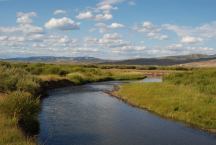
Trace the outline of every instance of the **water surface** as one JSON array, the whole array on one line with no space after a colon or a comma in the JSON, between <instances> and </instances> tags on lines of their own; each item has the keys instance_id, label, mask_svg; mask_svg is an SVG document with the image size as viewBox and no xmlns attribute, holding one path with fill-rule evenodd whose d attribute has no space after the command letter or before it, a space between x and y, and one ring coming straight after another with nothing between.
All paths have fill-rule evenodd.
<instances>
[{"instance_id":1,"label":"water surface","mask_svg":"<svg viewBox=\"0 0 216 145\"><path fill-rule=\"evenodd\" d=\"M40 144L51 145L216 145L216 136L188 127L184 124L164 119L157 116L146 111L132 107L117 99L103 92L105 90L112 90L114 85L121 83L119 82L104 82L102 83L97 83L80 86L70 87L53 90L49 92L49 97L43 100L41 113L39 117L40 123L40 133L38 139ZM152 80L147 79L151 82Z\"/></svg>"}]
</instances>

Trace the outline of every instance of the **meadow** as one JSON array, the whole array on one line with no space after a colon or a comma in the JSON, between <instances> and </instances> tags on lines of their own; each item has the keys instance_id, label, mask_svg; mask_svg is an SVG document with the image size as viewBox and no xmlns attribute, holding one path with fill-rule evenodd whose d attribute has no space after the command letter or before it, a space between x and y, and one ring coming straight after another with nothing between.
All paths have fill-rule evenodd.
<instances>
[{"instance_id":1,"label":"meadow","mask_svg":"<svg viewBox=\"0 0 216 145\"><path fill-rule=\"evenodd\" d=\"M216 68L198 68L193 70L177 73L173 73L168 75L164 77L162 83L133 83L127 84L120 86L118 91L114 92L114 94L122 99L127 102L138 107L146 109L164 117L185 122L193 126L212 132L216 132Z\"/></svg>"},{"instance_id":2,"label":"meadow","mask_svg":"<svg viewBox=\"0 0 216 145\"><path fill-rule=\"evenodd\" d=\"M39 129L39 125L37 117L40 110L40 105L41 99L45 93L47 88L60 87L67 85L81 85L86 83L102 81L117 80L122 80L141 79L146 77L142 72L134 70L114 69L105 69L97 66L91 65L77 65L55 64L33 63L18 63L0 62L0 135L0 145L32 145L36 144L35 138L34 136L38 134ZM56 85L51 85L54 83Z\"/></svg>"},{"instance_id":3,"label":"meadow","mask_svg":"<svg viewBox=\"0 0 216 145\"><path fill-rule=\"evenodd\" d=\"M112 65L99 65L57 64L10 62L0 62L0 135L0 145L32 145L36 144L36 136L39 131L38 113L40 112L40 103L45 94L47 89L49 89L71 85L79 85L94 82L117 80L131 80L142 79L146 77L146 74L157 73L167 74L164 78L164 83L151 83L147 84L141 83L132 83L121 86L119 91L114 93L130 103L142 108L146 108L163 116L187 122L205 129L212 130L216 128L215 118L216 102L215 96L216 90L215 80L216 69L208 69L208 70L188 68L178 67L142 66Z\"/></svg>"}]
</instances>

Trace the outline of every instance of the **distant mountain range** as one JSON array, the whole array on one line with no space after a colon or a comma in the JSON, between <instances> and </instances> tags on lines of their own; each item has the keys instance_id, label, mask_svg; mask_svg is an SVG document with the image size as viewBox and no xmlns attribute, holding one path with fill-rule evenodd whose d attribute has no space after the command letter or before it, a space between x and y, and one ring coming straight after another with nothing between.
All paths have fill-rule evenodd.
<instances>
[{"instance_id":1,"label":"distant mountain range","mask_svg":"<svg viewBox=\"0 0 216 145\"><path fill-rule=\"evenodd\" d=\"M192 55L187 55L171 56L155 58L141 58L133 59L123 60L110 62L108 63L115 64L119 64L136 65L164 65L162 66L171 65L176 65L188 63L197 62L206 61L216 59L216 55L212 55L194 54L190 54Z\"/></svg>"},{"instance_id":2,"label":"distant mountain range","mask_svg":"<svg viewBox=\"0 0 216 145\"><path fill-rule=\"evenodd\" d=\"M51 62L56 63L101 63L106 61L107 60L98 59L100 58L90 57L63 57L47 56L35 56L31 57L19 57L13 58L3 59L1 60L12 61L31 62L38 62L53 63Z\"/></svg>"},{"instance_id":3,"label":"distant mountain range","mask_svg":"<svg viewBox=\"0 0 216 145\"><path fill-rule=\"evenodd\" d=\"M186 55L172 56L153 58L139 58L135 59L119 60L106 60L93 57L64 57L44 56L29 57L23 58L15 58L3 59L1 60L12 61L33 62L37 62L56 63L83 63L110 64L129 65L164 65L162 66L171 65L176 65L189 63L207 61L216 59L216 55L212 55L196 54L192 54L190 55Z\"/></svg>"}]
</instances>

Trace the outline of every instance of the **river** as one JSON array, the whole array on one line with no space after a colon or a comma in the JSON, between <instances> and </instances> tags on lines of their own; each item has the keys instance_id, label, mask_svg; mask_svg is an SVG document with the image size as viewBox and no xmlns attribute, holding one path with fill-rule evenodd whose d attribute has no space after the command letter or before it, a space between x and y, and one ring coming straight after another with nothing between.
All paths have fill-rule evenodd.
<instances>
[{"instance_id":1,"label":"river","mask_svg":"<svg viewBox=\"0 0 216 145\"><path fill-rule=\"evenodd\" d=\"M115 86L123 82L106 82L94 83L81 86L74 86L51 90L49 93L49 97L45 98L42 103L42 110L39 116L40 126L40 132L38 136L38 140L41 145L216 145L216 136L190 127L182 123L164 119L147 111L135 108L103 92L111 89L112 91L114 84ZM148 78L142 82L145 83L154 81L160 82L160 79Z\"/></svg>"}]
</instances>

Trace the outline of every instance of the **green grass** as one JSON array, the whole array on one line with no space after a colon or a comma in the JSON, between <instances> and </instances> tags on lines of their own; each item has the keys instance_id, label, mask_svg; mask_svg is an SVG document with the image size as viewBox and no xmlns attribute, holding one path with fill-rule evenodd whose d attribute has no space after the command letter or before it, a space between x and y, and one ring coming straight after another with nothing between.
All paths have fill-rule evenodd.
<instances>
[{"instance_id":1,"label":"green grass","mask_svg":"<svg viewBox=\"0 0 216 145\"><path fill-rule=\"evenodd\" d=\"M216 94L216 69L212 68L212 69L203 68L205 69L200 69L192 71L185 73L178 73L166 76L164 79L165 82L170 82L170 83L178 85L181 84L189 86L194 86L197 91L205 93L207 95L211 95L215 96Z\"/></svg>"},{"instance_id":2,"label":"green grass","mask_svg":"<svg viewBox=\"0 0 216 145\"><path fill-rule=\"evenodd\" d=\"M15 91L5 96L5 97L0 103L0 109L2 113L13 119L16 119L22 128L24 132L30 135L33 134L37 134L39 130L39 125L37 120L37 116L40 110L39 98L32 96L30 93L26 92Z\"/></svg>"},{"instance_id":3,"label":"green grass","mask_svg":"<svg viewBox=\"0 0 216 145\"><path fill-rule=\"evenodd\" d=\"M53 81L58 83L63 82L63 84L65 79L75 85L79 85L92 82L111 80L117 80L136 79L145 78L144 74L135 70L129 70L103 69L96 66L86 65L67 65L35 63L16 63L0 62L0 145L33 145L37 143L33 140L33 136L37 134L39 130L39 124L37 118L37 116L40 110L40 96L42 92L44 84L53 85L46 82L53 82ZM62 84L58 86L62 86Z\"/></svg>"},{"instance_id":4,"label":"green grass","mask_svg":"<svg viewBox=\"0 0 216 145\"><path fill-rule=\"evenodd\" d=\"M216 69L210 69L206 70L195 70L190 72L178 73L169 75L164 78L164 83L134 83L122 85L119 90L115 94L124 100L138 107L147 109L156 113L162 116L186 122L193 125L201 128L207 130L214 132L216 131L216 73Z\"/></svg>"},{"instance_id":5,"label":"green grass","mask_svg":"<svg viewBox=\"0 0 216 145\"><path fill-rule=\"evenodd\" d=\"M0 114L0 145L36 145L35 141L32 138L28 138L24 136L20 129L17 125L17 120L13 118L7 117L6 115Z\"/></svg>"}]
</instances>

